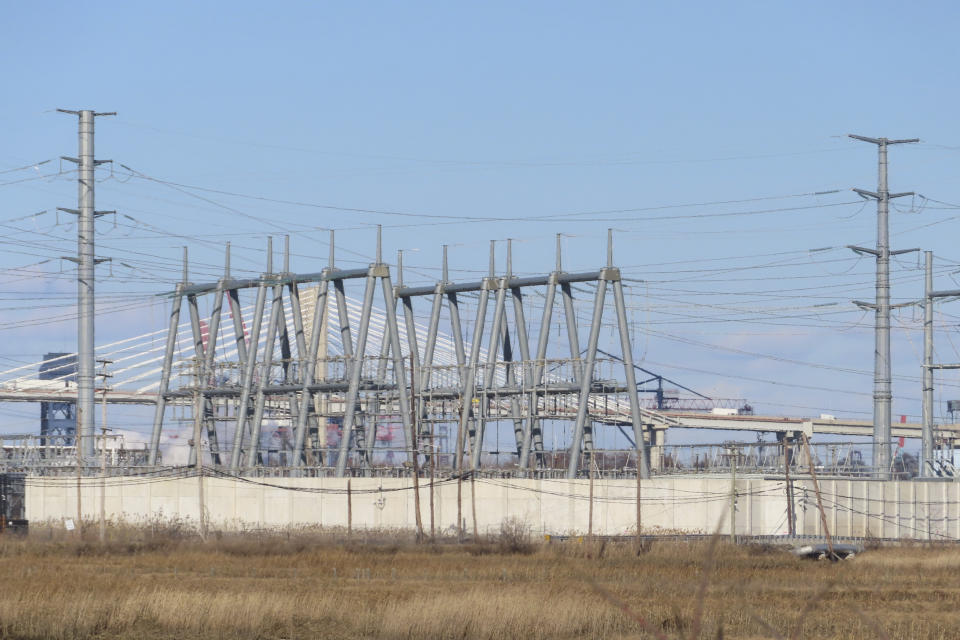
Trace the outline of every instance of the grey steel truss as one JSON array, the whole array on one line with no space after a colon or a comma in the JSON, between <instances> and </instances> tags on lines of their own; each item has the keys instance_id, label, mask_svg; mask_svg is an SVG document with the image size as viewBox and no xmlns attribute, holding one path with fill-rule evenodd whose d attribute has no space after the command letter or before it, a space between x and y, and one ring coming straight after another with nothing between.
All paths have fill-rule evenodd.
<instances>
[{"instance_id":1,"label":"grey steel truss","mask_svg":"<svg viewBox=\"0 0 960 640\"><path fill-rule=\"evenodd\" d=\"M288 239L282 272L274 273L270 242L266 271L256 279L232 279L228 244L224 277L212 284L190 284L185 254L183 280L169 296L172 304L149 453L152 465L158 461L169 406L199 407L203 442L190 441L190 462L195 463L199 443L206 464L244 471L280 466L295 474L366 475L404 469L416 456L455 473L508 468L525 473L561 473L573 479L598 455L596 427L607 424L625 436L623 464L647 477L652 428L677 421L640 407L621 272L613 263L612 236L608 236L607 265L595 271L569 273L562 270L559 237L555 270L544 275L519 277L513 273L512 246L508 240L505 274L496 275L492 244L488 276L472 282L451 282L445 246L440 280L431 286L404 286L401 254L396 287L383 259L378 229L375 261L364 269L337 269L331 232L328 266L317 273L298 274L290 272ZM598 358L598 344L607 298L611 297L621 353L610 360ZM586 347L581 352L574 293L592 285L593 301ZM558 288L564 311L557 326L564 325L569 353L551 358L550 337ZM175 360L183 299L189 312L193 358ZM533 352L525 307L542 298L540 321ZM256 290L248 330L240 297L243 290ZM463 336L464 298L475 313L470 341ZM347 296L347 286L356 279L364 282L360 305ZM489 447L503 430L510 434L507 449ZM208 320L201 319L199 297L212 299ZM312 310L301 308L304 285L313 299ZM544 434L549 424L555 445L548 451ZM221 322L225 301L232 319L232 327ZM340 353L330 353L328 341L340 344ZM273 430L271 443L264 445L265 430ZM398 426L403 442L393 439ZM601 361L607 376L597 375Z\"/></svg>"}]
</instances>

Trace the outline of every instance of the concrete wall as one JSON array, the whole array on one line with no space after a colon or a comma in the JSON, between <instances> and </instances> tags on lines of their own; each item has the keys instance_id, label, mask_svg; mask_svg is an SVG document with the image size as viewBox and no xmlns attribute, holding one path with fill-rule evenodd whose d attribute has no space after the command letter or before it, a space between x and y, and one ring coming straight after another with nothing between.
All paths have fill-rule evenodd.
<instances>
[{"instance_id":1,"label":"concrete wall","mask_svg":"<svg viewBox=\"0 0 960 640\"><path fill-rule=\"evenodd\" d=\"M856 480L821 480L821 489L828 527L835 536L960 539L960 484L951 482L887 482ZM247 482L218 478L204 478L205 509L211 528L231 529L315 525L345 527L347 523L347 480L334 478L267 478ZM462 514L468 532L473 528L471 488L475 486L477 526L481 532L497 531L506 518L521 518L534 532L546 534L579 534L588 531L589 480L479 479L462 483ZM642 530L649 532L709 533L719 528L725 534L730 532L732 478L712 476L668 476L642 481L640 492ZM131 522L175 518L198 522L198 478L154 479L118 477L105 482L106 517ZM415 528L414 501L411 479L352 478L351 482L352 526L356 528ZM735 532L748 535L788 534L785 481L738 477L736 481ZM637 531L636 480L596 480L594 488L593 529L596 534L623 535ZM28 478L26 498L27 519L37 522L77 518L77 481L68 477ZM822 534L822 523L811 481L793 481L797 534ZM452 530L457 525L457 481L445 481L434 487L435 519L438 530ZM100 517L100 479L83 479L80 499L84 520ZM423 481L420 492L423 526L429 527L429 489Z\"/></svg>"}]
</instances>

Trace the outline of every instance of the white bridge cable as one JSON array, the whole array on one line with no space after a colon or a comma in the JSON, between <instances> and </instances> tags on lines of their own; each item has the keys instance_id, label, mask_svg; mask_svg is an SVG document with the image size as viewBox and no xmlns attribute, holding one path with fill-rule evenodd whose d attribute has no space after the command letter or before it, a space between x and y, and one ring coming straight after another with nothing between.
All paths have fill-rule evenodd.
<instances>
[{"instance_id":1,"label":"white bridge cable","mask_svg":"<svg viewBox=\"0 0 960 640\"><path fill-rule=\"evenodd\" d=\"M2 381L0 386L17 388L25 383L37 383L43 385L64 381L75 375L73 371L45 380L38 380L35 374ZM101 359L138 348L151 343L150 338L133 344L129 344L123 348L105 352L101 350L97 350L97 356ZM23 366L17 369L32 368L39 369L40 365L46 363L48 364L75 358L75 354L72 353ZM154 336L163 332L153 332L132 338L116 342L105 346L112 346L131 342L146 337ZM151 352L142 350L115 361L127 361L144 355ZM52 369L56 370L75 366L75 362L66 362ZM0 375L11 372L9 371L0 373Z\"/></svg>"}]
</instances>

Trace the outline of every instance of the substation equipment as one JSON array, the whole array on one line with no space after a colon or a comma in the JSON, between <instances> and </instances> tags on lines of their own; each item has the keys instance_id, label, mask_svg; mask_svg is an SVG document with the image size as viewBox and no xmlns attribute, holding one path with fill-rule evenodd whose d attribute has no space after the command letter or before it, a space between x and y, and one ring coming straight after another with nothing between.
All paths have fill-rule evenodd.
<instances>
[{"instance_id":1,"label":"substation equipment","mask_svg":"<svg viewBox=\"0 0 960 640\"><path fill-rule=\"evenodd\" d=\"M261 467L282 467L313 475L367 475L422 464L459 473L490 467L576 477L590 467L597 452L595 435L600 428L624 430L635 447L621 462L645 476L649 474L649 441L656 441L655 428L679 424L674 418L640 407L621 274L613 262L612 237L608 237L607 263L597 270L574 273L562 271L559 239L556 269L541 276L513 275L510 244L505 273L495 274L492 245L488 276L469 282L450 281L445 252L441 279L431 286L404 286L401 263L396 286L382 256L379 229L375 261L366 268L342 269L335 265L332 233L328 266L317 273L291 273L286 249L283 271L274 272L271 257L261 277L241 280L230 277L228 256L223 279L195 285L185 277L173 292L169 326L149 450L149 464L157 463L170 404L192 407L205 464L236 471ZM593 305L586 346L581 350L574 285L593 288ZM612 358L597 358L604 313L611 307L621 352ZM189 315L193 357L175 363L183 306ZM557 358L549 352L552 329L565 333L569 353ZM530 298L542 299L537 330L529 330ZM465 297L473 311L471 340L464 337ZM248 328L241 298L246 293L256 296ZM211 298L209 319L200 316L202 297ZM352 287L362 291L358 309L347 291ZM502 431L511 433L505 446L492 445ZM198 450L196 437L190 441L190 461L195 463ZM418 321L420 308L430 308L426 327ZM562 440L562 449L544 446ZM554 313L558 297L563 313Z\"/></svg>"},{"instance_id":2,"label":"substation equipment","mask_svg":"<svg viewBox=\"0 0 960 640\"><path fill-rule=\"evenodd\" d=\"M933 425L933 371L960 367L932 362L932 301L958 292L932 290L931 257L927 254L923 425L890 423L889 256L887 221L889 199L906 195L887 191L886 146L915 141L851 137L879 145L878 191L855 190L878 201L878 249L850 248L878 257L877 303L857 303L876 311L874 418L870 423L823 417L817 420L703 413L704 407L686 414L664 404L663 378L658 376L656 411L639 401L636 371L651 373L634 364L622 273L613 260L612 234L608 231L605 265L587 272L564 272L558 235L555 269L540 275L514 275L509 240L504 272L497 274L492 244L487 276L469 282L450 280L445 246L440 280L428 286L405 286L401 255L396 262L397 283L383 257L379 226L373 264L347 270L336 265L333 232L326 268L301 274L290 271L288 238L281 270L274 270L272 242L268 241L266 270L256 278L237 279L231 273L228 243L223 277L215 282L191 283L185 248L182 280L165 296L171 303L165 346L140 353L125 345L111 375L127 374L107 385L107 371L97 374L93 340L95 271L94 220L107 212L94 209L95 167L110 160L94 160L94 120L114 113L60 110L78 117L79 157L64 159L78 164L78 206L64 211L78 216L78 353L47 354L38 377L29 365L6 372L21 375L0 382L0 401L42 402L41 435L0 436L0 469L36 473L111 467L116 472L163 468L164 438L179 437L189 427L189 464L230 473L330 476L418 474L422 465L447 474L488 473L573 478L599 470L642 477L676 463L687 454L664 454L665 434L670 427L739 430L778 434L777 455L758 442L756 468L787 469L798 442L818 433L872 437L871 470L848 454L833 465L856 475L891 477L895 439L922 436L921 476L950 476L958 425ZM95 404L99 398L105 415L107 404L153 405L154 414L146 448L126 447L120 434L95 433ZM581 322L576 305L584 294L593 297L589 323ZM738 455L704 456L724 467L745 461ZM617 337L599 343L604 327L615 328ZM698 470L698 456L686 468Z\"/></svg>"}]
</instances>

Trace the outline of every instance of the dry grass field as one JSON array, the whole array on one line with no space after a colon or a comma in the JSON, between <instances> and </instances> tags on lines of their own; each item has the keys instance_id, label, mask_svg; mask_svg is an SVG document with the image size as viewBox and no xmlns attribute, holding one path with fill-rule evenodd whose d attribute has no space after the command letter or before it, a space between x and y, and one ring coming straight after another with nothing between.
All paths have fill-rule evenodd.
<instances>
[{"instance_id":1,"label":"dry grass field","mask_svg":"<svg viewBox=\"0 0 960 640\"><path fill-rule=\"evenodd\" d=\"M0 537L0 638L489 638L734 638L951 639L960 637L960 548L911 546L873 550L839 563L800 560L781 550L706 543L654 542L639 550L631 543L525 541L517 532L479 543L415 545L405 534L346 537L344 533L306 532L211 537L204 543L180 530L111 530L109 543L101 547L92 526L85 542L60 532L35 530L28 538Z\"/></svg>"}]
</instances>

